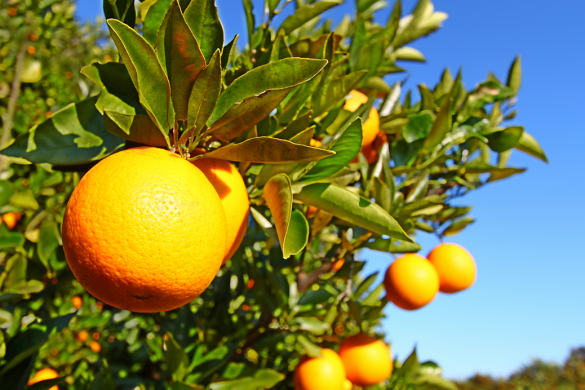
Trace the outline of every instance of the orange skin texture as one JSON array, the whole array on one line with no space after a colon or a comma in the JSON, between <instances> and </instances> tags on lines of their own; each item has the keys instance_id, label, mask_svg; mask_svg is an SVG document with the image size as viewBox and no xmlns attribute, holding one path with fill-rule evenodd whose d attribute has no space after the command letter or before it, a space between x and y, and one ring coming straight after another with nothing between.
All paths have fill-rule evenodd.
<instances>
[{"instance_id":1,"label":"orange skin texture","mask_svg":"<svg viewBox=\"0 0 585 390\"><path fill-rule=\"evenodd\" d=\"M322 358L313 358L303 357L300 362L295 371L294 378L295 390L345 390L346 375L342 360L335 351L328 349L321 349Z\"/></svg>"},{"instance_id":2,"label":"orange skin texture","mask_svg":"<svg viewBox=\"0 0 585 390\"><path fill-rule=\"evenodd\" d=\"M393 366L390 350L383 341L364 334L358 334L345 339L341 344L339 354L344 364L348 380L357 385L363 387L371 386L387 380L392 372Z\"/></svg>"},{"instance_id":3,"label":"orange skin texture","mask_svg":"<svg viewBox=\"0 0 585 390\"><path fill-rule=\"evenodd\" d=\"M406 310L416 310L430 303L436 296L439 290L439 276L433 265L425 258L416 254L407 254L394 261L387 270L384 282L388 300L393 302L397 306Z\"/></svg>"},{"instance_id":4,"label":"orange skin texture","mask_svg":"<svg viewBox=\"0 0 585 390\"><path fill-rule=\"evenodd\" d=\"M188 303L201 294L215 278L225 256L226 222L222 204L217 192L199 169L178 155L165 150L149 147L140 147L126 150L107 157L85 174L72 194L66 209L62 231L65 256L74 275L89 293L110 306L136 312L156 312L172 310Z\"/></svg>"},{"instance_id":5,"label":"orange skin texture","mask_svg":"<svg viewBox=\"0 0 585 390\"><path fill-rule=\"evenodd\" d=\"M245 235L248 226L249 206L249 200L247 190L243 179L238 170L229 161L214 159L202 159L194 162L194 165L200 169L214 187L220 197L225 213L227 224L226 254L223 260L223 265L233 256L239 247Z\"/></svg>"},{"instance_id":6,"label":"orange skin texture","mask_svg":"<svg viewBox=\"0 0 585 390\"><path fill-rule=\"evenodd\" d=\"M9 229L13 229L21 218L21 214L18 212L7 212L9 213L5 213L2 217L2 219L6 225Z\"/></svg>"},{"instance_id":7,"label":"orange skin texture","mask_svg":"<svg viewBox=\"0 0 585 390\"><path fill-rule=\"evenodd\" d=\"M38 371L37 371L35 375L30 379L29 378L28 384L29 386L37 383L42 381L59 378L60 377L58 373L54 370L50 368L44 368ZM58 386L53 386L48 390L59 390Z\"/></svg>"},{"instance_id":8,"label":"orange skin texture","mask_svg":"<svg viewBox=\"0 0 585 390\"><path fill-rule=\"evenodd\" d=\"M73 305L76 309L80 309L82 305L83 301L81 297L77 296L75 296L71 298L71 301Z\"/></svg>"},{"instance_id":9,"label":"orange skin texture","mask_svg":"<svg viewBox=\"0 0 585 390\"><path fill-rule=\"evenodd\" d=\"M472 286L476 279L476 265L475 261L471 255L465 248L453 243L445 243L434 248L428 255L428 259L434 266L438 272L440 283L440 291L444 293L456 293L466 289Z\"/></svg>"},{"instance_id":10,"label":"orange skin texture","mask_svg":"<svg viewBox=\"0 0 585 390\"><path fill-rule=\"evenodd\" d=\"M373 144L379 131L380 121L378 110L374 107L370 111L368 118L363 125L363 134L362 147ZM350 98L345 103L343 108L348 111L355 112L360 106L368 101L368 96L358 91L354 90L350 92Z\"/></svg>"}]
</instances>

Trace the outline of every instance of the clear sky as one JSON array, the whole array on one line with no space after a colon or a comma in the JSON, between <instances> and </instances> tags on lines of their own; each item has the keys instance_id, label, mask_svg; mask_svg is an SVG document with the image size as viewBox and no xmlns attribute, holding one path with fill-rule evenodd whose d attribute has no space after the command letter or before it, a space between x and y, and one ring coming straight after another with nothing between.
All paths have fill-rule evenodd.
<instances>
[{"instance_id":1,"label":"clear sky","mask_svg":"<svg viewBox=\"0 0 585 390\"><path fill-rule=\"evenodd\" d=\"M523 83L518 102L519 114L513 123L524 126L544 146L550 161L550 166L516 151L510 161L511 165L529 168L524 175L492 184L459 201L461 205L475 205L473 215L478 222L450 240L468 248L478 263L478 280L471 289L455 295L439 295L432 304L416 312L407 312L394 307L387 308L384 327L395 353L403 360L416 344L421 359L433 359L443 367L448 378L463 378L478 372L501 376L506 375L535 358L562 363L571 348L585 344L585 257L579 243L583 243L585 212L583 201L585 187L579 174L585 142L585 77L584 72L585 2L581 0L565 0L558 3L542 0L495 0L489 1L435 0L435 8L450 15L440 31L414 44L427 58L427 64L405 64L410 76L409 88L423 82L433 87L446 65L455 71L463 66L464 81L469 88L484 79L489 70L504 80L510 63L517 54L522 54ZM240 0L216 0L229 41L237 32L245 37L245 18ZM365 272L384 271L392 260L389 255L376 252L361 253L361 258L369 261ZM101 11L101 0L78 0L78 14L81 19L94 19ZM327 13L336 20L355 9L354 0L346 0L345 4ZM433 236L419 236L425 254L438 242ZM404 8L411 11L414 1L403 0ZM380 11L377 17L385 22L388 11ZM262 9L262 1L254 0L257 12Z\"/></svg>"}]
</instances>

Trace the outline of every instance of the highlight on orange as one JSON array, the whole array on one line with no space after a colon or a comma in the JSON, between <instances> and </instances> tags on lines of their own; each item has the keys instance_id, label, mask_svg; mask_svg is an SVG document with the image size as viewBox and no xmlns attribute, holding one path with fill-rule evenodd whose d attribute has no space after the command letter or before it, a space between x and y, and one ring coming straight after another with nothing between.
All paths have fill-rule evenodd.
<instances>
[{"instance_id":1,"label":"highlight on orange","mask_svg":"<svg viewBox=\"0 0 585 390\"><path fill-rule=\"evenodd\" d=\"M416 310L430 303L436 296L439 290L439 277L437 272L433 265L425 258L417 254L406 254L393 262L389 267L386 273L384 283L387 295L387 299L399 307L406 310Z\"/></svg>"},{"instance_id":2,"label":"highlight on orange","mask_svg":"<svg viewBox=\"0 0 585 390\"><path fill-rule=\"evenodd\" d=\"M437 271L440 283L440 291L444 293L456 293L464 290L472 286L475 282L477 273L475 260L467 250L458 244L450 243L445 243L437 246L430 252L427 258L433 265Z\"/></svg>"},{"instance_id":3,"label":"highlight on orange","mask_svg":"<svg viewBox=\"0 0 585 390\"><path fill-rule=\"evenodd\" d=\"M227 223L227 230L226 253L223 260L223 265L233 256L239 247L245 235L248 226L249 206L249 200L247 190L242 177L239 172L229 161L216 159L207 159L203 158L195 161L193 164L201 170L216 190L221 200L224 210Z\"/></svg>"},{"instance_id":4,"label":"highlight on orange","mask_svg":"<svg viewBox=\"0 0 585 390\"><path fill-rule=\"evenodd\" d=\"M346 385L346 372L342 360L336 352L330 349L321 349L321 357L313 358L303 357L295 370L294 377L295 390L344 390Z\"/></svg>"},{"instance_id":5,"label":"highlight on orange","mask_svg":"<svg viewBox=\"0 0 585 390\"><path fill-rule=\"evenodd\" d=\"M362 333L361 333L345 339L341 344L339 354L343 362L346 372L347 379L354 384L363 387L372 386L388 379L392 372L393 366L390 349L383 341Z\"/></svg>"},{"instance_id":6,"label":"highlight on orange","mask_svg":"<svg viewBox=\"0 0 585 390\"><path fill-rule=\"evenodd\" d=\"M35 374L30 380L29 378L28 385L30 386L39 382L58 378L60 377L58 373L54 370L51 368L43 368L35 373ZM57 390L59 389L57 385L53 386L48 390Z\"/></svg>"}]
</instances>

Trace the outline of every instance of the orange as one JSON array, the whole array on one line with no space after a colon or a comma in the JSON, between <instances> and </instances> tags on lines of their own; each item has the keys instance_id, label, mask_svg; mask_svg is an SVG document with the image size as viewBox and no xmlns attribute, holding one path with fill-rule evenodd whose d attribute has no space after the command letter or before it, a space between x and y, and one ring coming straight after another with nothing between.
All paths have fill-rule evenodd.
<instances>
[{"instance_id":1,"label":"orange","mask_svg":"<svg viewBox=\"0 0 585 390\"><path fill-rule=\"evenodd\" d=\"M241 243L245 235L248 226L249 202L247 190L242 177L239 172L229 161L214 159L202 159L194 162L195 166L201 170L214 187L221 199L225 214L227 223L227 231L226 252L223 261L224 265L234 255Z\"/></svg>"},{"instance_id":2,"label":"orange","mask_svg":"<svg viewBox=\"0 0 585 390\"><path fill-rule=\"evenodd\" d=\"M465 248L453 243L445 243L434 248L428 255L428 259L434 266L438 273L440 282L440 291L444 293L455 293L466 289L474 284L476 277L476 264L472 256Z\"/></svg>"},{"instance_id":3,"label":"orange","mask_svg":"<svg viewBox=\"0 0 585 390\"><path fill-rule=\"evenodd\" d=\"M374 107L372 107L368 118L363 125L363 134L362 147L373 144L379 131L380 120L378 110ZM354 90L350 92L350 98L345 103L343 108L348 111L355 112L360 106L368 101L368 97L359 91Z\"/></svg>"},{"instance_id":4,"label":"orange","mask_svg":"<svg viewBox=\"0 0 585 390\"><path fill-rule=\"evenodd\" d=\"M89 333L85 330L81 330L77 335L77 339L83 343L84 342L88 339L89 335Z\"/></svg>"},{"instance_id":5,"label":"orange","mask_svg":"<svg viewBox=\"0 0 585 390\"><path fill-rule=\"evenodd\" d=\"M77 309L81 308L83 302L82 298L78 296L75 296L71 298L71 301L74 307Z\"/></svg>"},{"instance_id":6,"label":"orange","mask_svg":"<svg viewBox=\"0 0 585 390\"><path fill-rule=\"evenodd\" d=\"M346 379L344 383L344 385L343 390L352 390L353 386L352 382Z\"/></svg>"},{"instance_id":7,"label":"orange","mask_svg":"<svg viewBox=\"0 0 585 390\"><path fill-rule=\"evenodd\" d=\"M317 207L310 205L307 210L306 217L308 219L315 215L316 215L319 210Z\"/></svg>"},{"instance_id":8,"label":"orange","mask_svg":"<svg viewBox=\"0 0 585 390\"><path fill-rule=\"evenodd\" d=\"M218 194L201 171L183 158L166 150L149 147L140 147L119 152L101 161L85 174L72 194L66 209L62 230L65 255L68 263L77 280L96 298L116 308L139 312L155 312L171 310L186 304L201 294L214 279L221 265L225 253L226 229L225 214Z\"/></svg>"},{"instance_id":9,"label":"orange","mask_svg":"<svg viewBox=\"0 0 585 390\"><path fill-rule=\"evenodd\" d=\"M332 266L332 272L336 272L340 270L344 265L345 264L345 260L346 259L342 258L334 262Z\"/></svg>"},{"instance_id":10,"label":"orange","mask_svg":"<svg viewBox=\"0 0 585 390\"><path fill-rule=\"evenodd\" d=\"M90 349L95 353L99 353L101 350L102 349L101 344L95 341L92 341L90 344Z\"/></svg>"},{"instance_id":11,"label":"orange","mask_svg":"<svg viewBox=\"0 0 585 390\"><path fill-rule=\"evenodd\" d=\"M431 302L435 297L439 289L439 277L437 272L430 262L422 256L415 254L408 254L399 258L391 264L386 273L384 282L387 294L387 299L399 307L406 310L415 310L420 308Z\"/></svg>"},{"instance_id":12,"label":"orange","mask_svg":"<svg viewBox=\"0 0 585 390\"><path fill-rule=\"evenodd\" d=\"M372 164L378 160L378 154L376 149L373 144L369 144L362 147L360 153L364 155L368 164ZM356 156L354 160L351 162L354 163L359 162L359 156Z\"/></svg>"},{"instance_id":13,"label":"orange","mask_svg":"<svg viewBox=\"0 0 585 390\"><path fill-rule=\"evenodd\" d=\"M319 148L320 147L322 146L322 142L320 140L312 139L310 141L310 146Z\"/></svg>"},{"instance_id":14,"label":"orange","mask_svg":"<svg viewBox=\"0 0 585 390\"><path fill-rule=\"evenodd\" d=\"M330 349L322 349L321 352L322 357L316 358L303 357L295 370L294 377L295 390L345 390L346 375L342 360L336 352Z\"/></svg>"},{"instance_id":15,"label":"orange","mask_svg":"<svg viewBox=\"0 0 585 390\"><path fill-rule=\"evenodd\" d=\"M7 212L9 213L5 213L2 217L2 219L6 225L9 229L13 229L21 218L21 214L18 212Z\"/></svg>"},{"instance_id":16,"label":"orange","mask_svg":"<svg viewBox=\"0 0 585 390\"><path fill-rule=\"evenodd\" d=\"M345 339L341 344L339 354L343 362L347 375L347 379L358 386L365 387L375 385L388 379L392 371L393 366L389 347L383 341L364 334L358 334Z\"/></svg>"},{"instance_id":17,"label":"orange","mask_svg":"<svg viewBox=\"0 0 585 390\"><path fill-rule=\"evenodd\" d=\"M37 371L35 375L30 379L29 378L28 384L29 386L37 383L42 381L59 378L60 377L58 373L54 370L50 368L44 368L38 371ZM52 386L49 390L58 390L58 386L54 385L56 386Z\"/></svg>"}]
</instances>

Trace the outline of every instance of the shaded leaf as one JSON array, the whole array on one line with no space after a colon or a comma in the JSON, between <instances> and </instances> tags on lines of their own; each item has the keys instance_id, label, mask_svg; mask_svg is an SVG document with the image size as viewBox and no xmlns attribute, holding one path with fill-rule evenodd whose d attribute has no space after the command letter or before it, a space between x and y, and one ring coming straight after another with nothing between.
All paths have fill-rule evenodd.
<instances>
[{"instance_id":1,"label":"shaded leaf","mask_svg":"<svg viewBox=\"0 0 585 390\"><path fill-rule=\"evenodd\" d=\"M548 159L544 151L534 137L525 131L524 131L518 143L515 147L517 149L524 152L545 162L548 163Z\"/></svg>"},{"instance_id":2,"label":"shaded leaf","mask_svg":"<svg viewBox=\"0 0 585 390\"><path fill-rule=\"evenodd\" d=\"M147 42L154 46L156 45L157 36L160 28L166 15L173 0L156 0L156 2L151 6L149 8L145 18L142 31L143 35Z\"/></svg>"},{"instance_id":3,"label":"shaded leaf","mask_svg":"<svg viewBox=\"0 0 585 390\"><path fill-rule=\"evenodd\" d=\"M327 10L341 4L342 0L329 1L325 0L312 4L305 4L297 8L297 10L283 21L279 28L284 31L287 35L291 32L304 25L304 24L318 16Z\"/></svg>"},{"instance_id":4,"label":"shaded leaf","mask_svg":"<svg viewBox=\"0 0 585 390\"><path fill-rule=\"evenodd\" d=\"M255 390L270 389L280 382L285 379L284 375L271 369L260 369L253 376L229 381L217 382L213 383L209 386L211 390Z\"/></svg>"},{"instance_id":5,"label":"shaded leaf","mask_svg":"<svg viewBox=\"0 0 585 390\"><path fill-rule=\"evenodd\" d=\"M366 247L370 249L384 252L393 253L416 253L422 249L420 245L414 242L406 242L390 239L379 238L374 241L366 244Z\"/></svg>"},{"instance_id":6,"label":"shaded leaf","mask_svg":"<svg viewBox=\"0 0 585 390\"><path fill-rule=\"evenodd\" d=\"M217 8L215 4L215 0L192 0L184 13L185 19L200 46L201 50L206 61L209 62L211 58L218 49L221 51L224 43L224 30L218 14Z\"/></svg>"},{"instance_id":7,"label":"shaded leaf","mask_svg":"<svg viewBox=\"0 0 585 390\"><path fill-rule=\"evenodd\" d=\"M296 337L299 344L304 350L306 355L312 358L318 358L322 357L321 350L322 349L308 340L308 339L301 335L300 335Z\"/></svg>"},{"instance_id":8,"label":"shaded leaf","mask_svg":"<svg viewBox=\"0 0 585 390\"><path fill-rule=\"evenodd\" d=\"M324 113L329 111L349 94L352 90L356 88L366 75L368 71L358 71L332 80L319 87L313 95L311 106L314 113L314 117L318 117Z\"/></svg>"},{"instance_id":9,"label":"shaded leaf","mask_svg":"<svg viewBox=\"0 0 585 390\"><path fill-rule=\"evenodd\" d=\"M485 136L488 140L488 144L491 149L497 152L504 152L511 149L515 147L519 144L523 134L525 128L516 126L514 127L510 127L504 130L492 133Z\"/></svg>"},{"instance_id":10,"label":"shaded leaf","mask_svg":"<svg viewBox=\"0 0 585 390\"><path fill-rule=\"evenodd\" d=\"M120 20L132 28L136 27L135 26L136 18L136 10L134 4L134 0L117 0L115 3L118 13L119 17L114 16L116 15L112 6L109 0L103 0L103 10L106 20L114 18Z\"/></svg>"}]
</instances>

